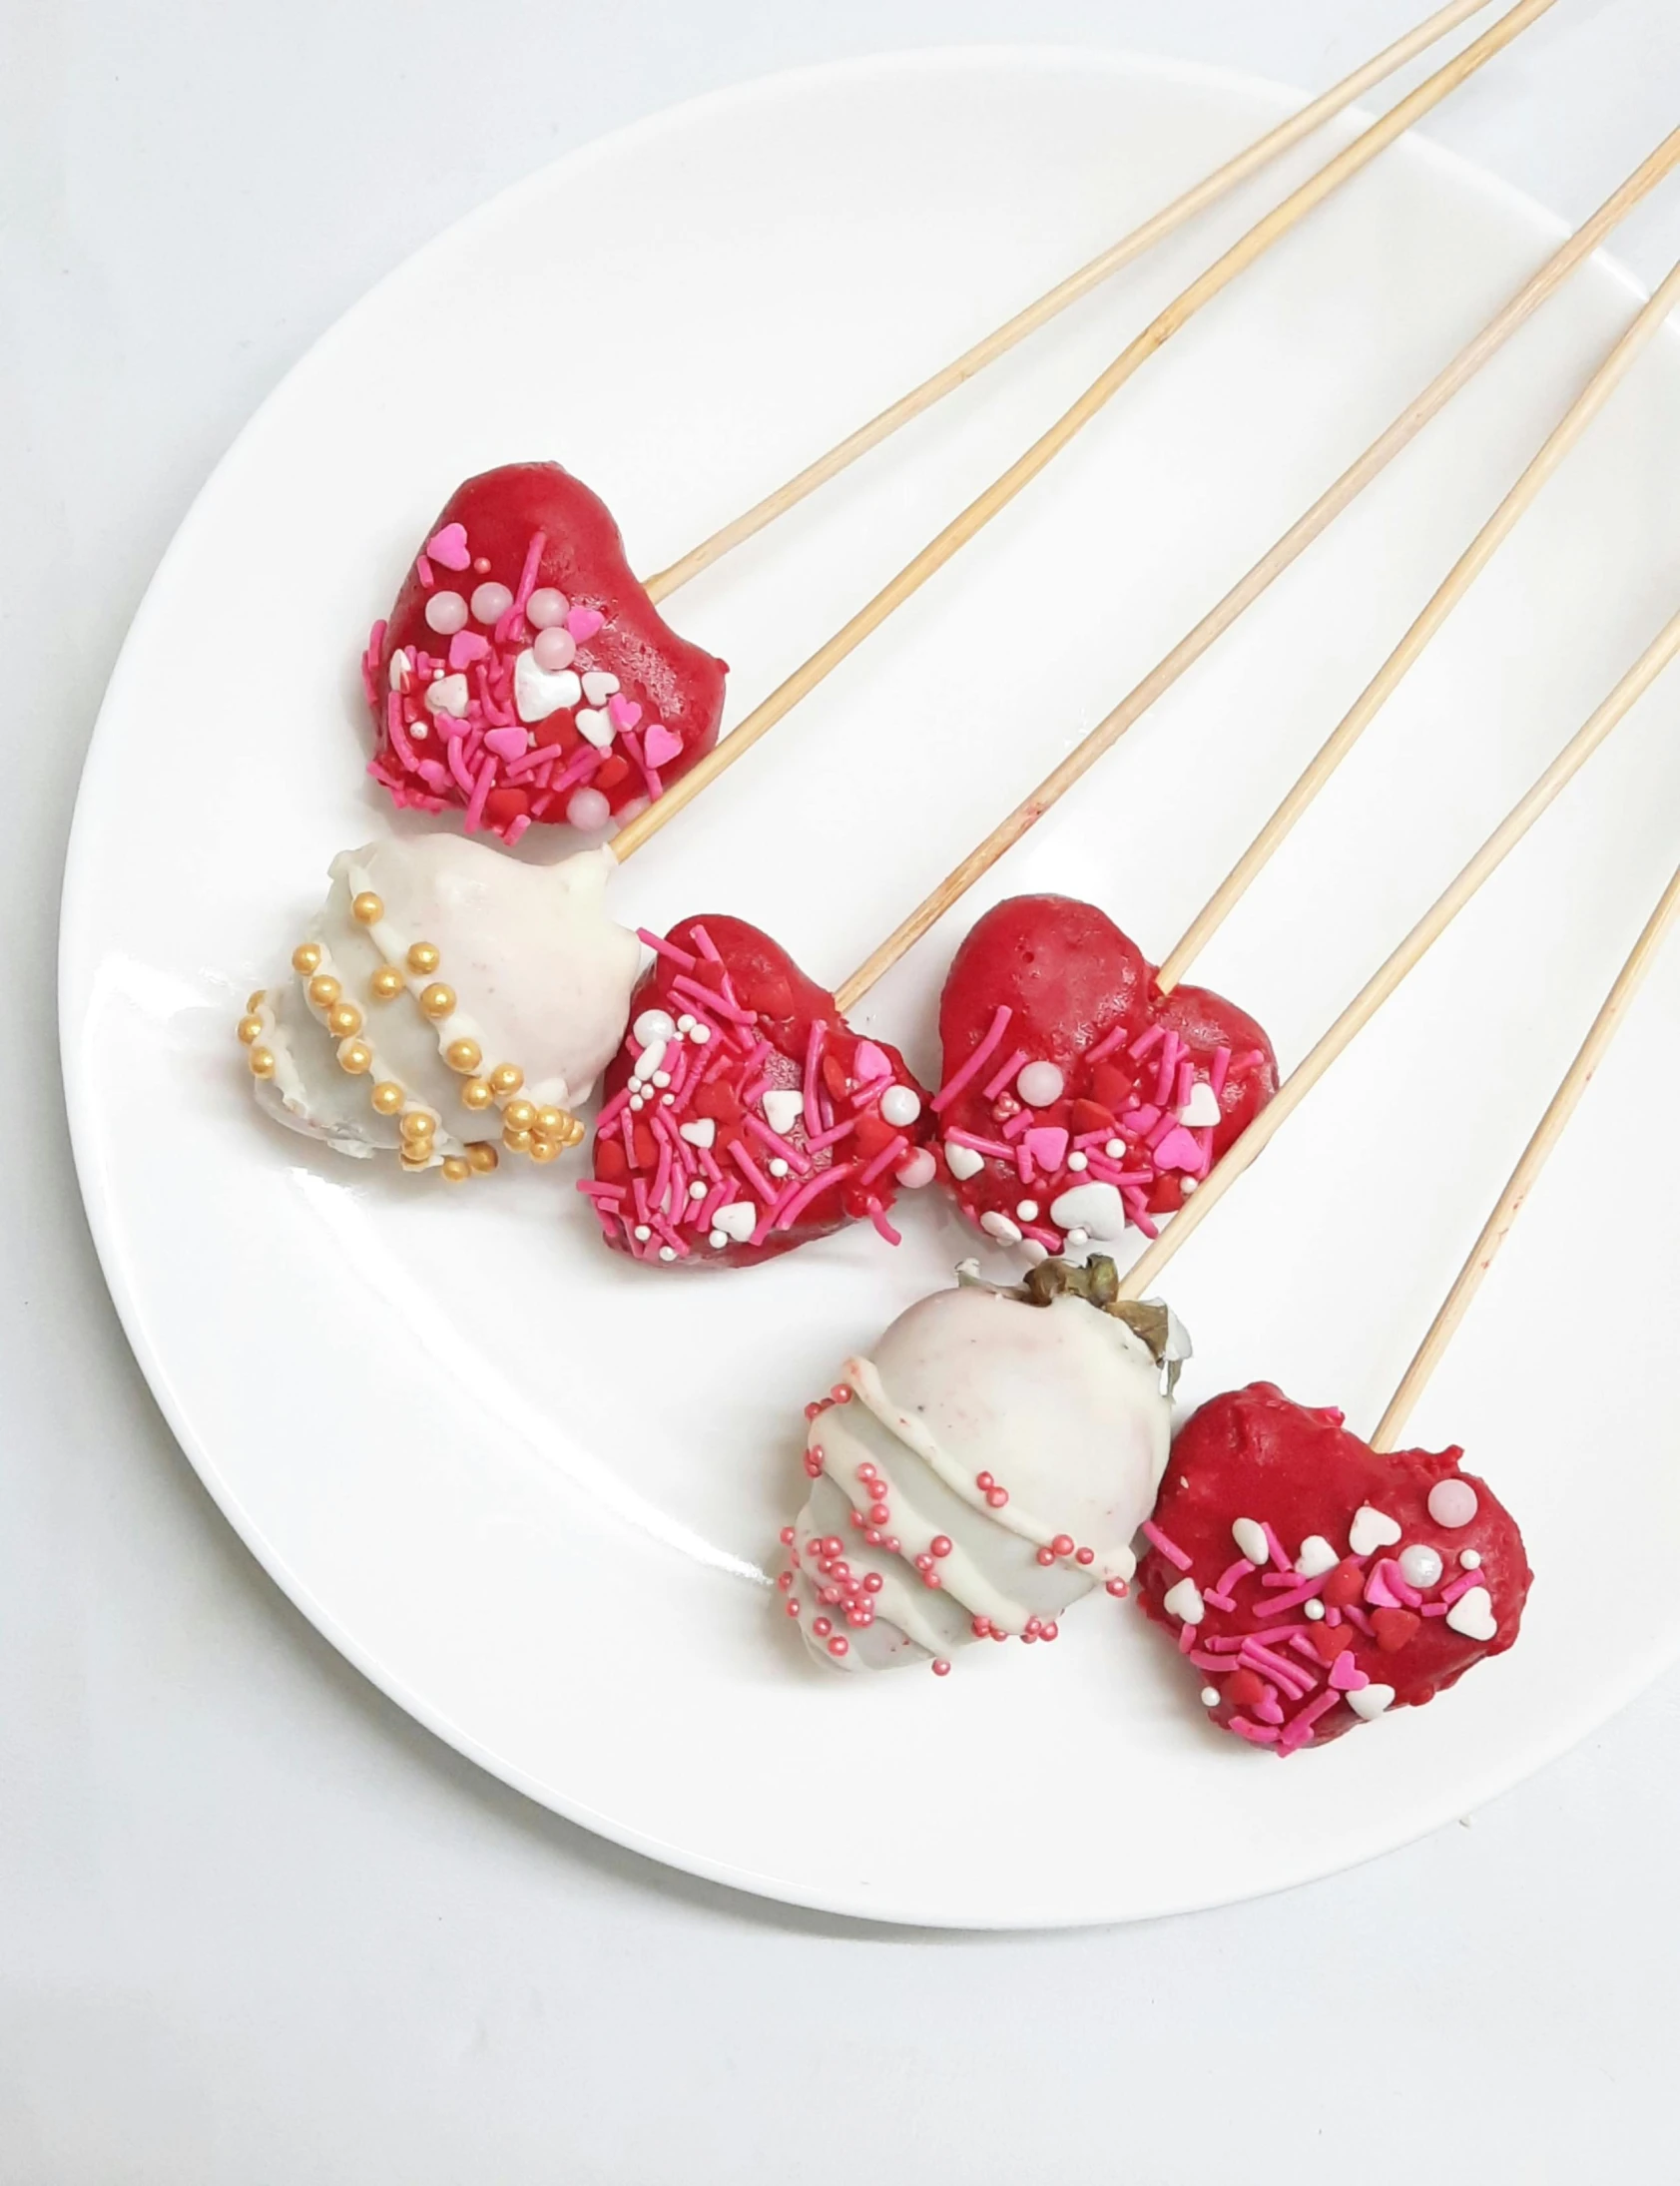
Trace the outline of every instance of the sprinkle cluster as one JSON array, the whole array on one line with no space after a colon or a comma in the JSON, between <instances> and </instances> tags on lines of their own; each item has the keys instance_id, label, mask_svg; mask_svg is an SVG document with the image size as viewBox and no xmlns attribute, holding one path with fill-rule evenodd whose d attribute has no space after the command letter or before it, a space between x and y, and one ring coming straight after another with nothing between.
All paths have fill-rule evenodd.
<instances>
[{"instance_id":1,"label":"sprinkle cluster","mask_svg":"<svg viewBox=\"0 0 1680 2186\"><path fill-rule=\"evenodd\" d=\"M645 1261L665 1264L771 1247L809 1220L835 1211L869 1220L889 1244L900 1242L886 1215L894 1183L911 1188L932 1181L934 1161L915 1141L923 1096L898 1078L887 1052L837 1023L812 1022L803 1056L793 1059L763 1033L760 1018L743 1004L727 966L704 925L689 926L695 950L644 930L640 936L669 969L661 984L672 1006L642 1009L628 1034L629 1079L603 1103L595 1125L594 1176L578 1186L592 1201L607 1243Z\"/></svg>"},{"instance_id":2,"label":"sprinkle cluster","mask_svg":"<svg viewBox=\"0 0 1680 2186\"><path fill-rule=\"evenodd\" d=\"M499 1109L502 1146L544 1164L582 1142L586 1127L567 1110L522 1099L523 1070L509 1061L486 1068L478 1040L465 1035L447 1037L458 1003L454 989L437 976L442 954L435 944L421 939L407 947L402 965L381 963L368 978L368 1000L374 1009L408 993L422 1016L440 1032L444 1060L462 1079L460 1102L473 1116ZM374 1027L367 1012L350 999L321 942L306 939L292 951L291 962L312 1016L335 1041L339 1069L370 1080L369 1100L374 1113L398 1121L400 1167L411 1174L437 1166L445 1182L453 1184L496 1170L500 1156L487 1140L468 1143L463 1154L438 1158L434 1139L443 1119L435 1108L379 1068ZM264 989L252 995L237 1030L254 1077L272 1080L279 1065L270 1041L276 1023ZM358 923L371 928L384 918L384 903L376 893L365 889L351 899L351 912Z\"/></svg>"},{"instance_id":3,"label":"sprinkle cluster","mask_svg":"<svg viewBox=\"0 0 1680 2186\"><path fill-rule=\"evenodd\" d=\"M1025 1246L1032 1260L1121 1236L1130 1225L1150 1239L1159 1234L1152 1216L1174 1210L1211 1169L1227 1086L1271 1066L1263 1050L1197 1052L1170 1026L1154 1021L1133 1035L1129 1024L1114 1026L1079 1058L1072 1075L1007 1040L1014 1012L1000 1003L979 1043L942 1085L930 1105L942 1118L959 1102L966 1125L946 1121L941 1152L959 1205L995 1242Z\"/></svg>"},{"instance_id":4,"label":"sprinkle cluster","mask_svg":"<svg viewBox=\"0 0 1680 2186\"><path fill-rule=\"evenodd\" d=\"M658 721L643 722L644 706L625 692L616 673L591 664L590 644L608 625L600 610L535 583L547 538L534 531L512 585L493 577L489 557L474 555L463 523L445 523L429 538L415 565L432 642L394 648L378 688L386 623L374 624L362 662L363 687L382 734L369 770L399 806L431 811L463 806L468 832L485 827L513 845L533 821L564 820L584 830L599 828L631 799L661 795L661 772L683 751L682 737Z\"/></svg>"}]
</instances>

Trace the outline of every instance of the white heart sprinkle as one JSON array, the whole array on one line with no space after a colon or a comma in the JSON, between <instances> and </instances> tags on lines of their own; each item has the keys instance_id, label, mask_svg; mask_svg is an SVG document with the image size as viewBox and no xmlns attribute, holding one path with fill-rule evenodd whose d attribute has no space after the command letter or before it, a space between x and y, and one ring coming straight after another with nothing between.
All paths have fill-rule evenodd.
<instances>
[{"instance_id":1,"label":"white heart sprinkle","mask_svg":"<svg viewBox=\"0 0 1680 2186\"><path fill-rule=\"evenodd\" d=\"M1382 1547L1392 1545L1401 1538L1402 1528L1394 1518L1370 1505L1362 1505L1356 1513L1350 1529L1350 1546L1355 1555L1367 1555Z\"/></svg>"},{"instance_id":2,"label":"white heart sprinkle","mask_svg":"<svg viewBox=\"0 0 1680 2186\"><path fill-rule=\"evenodd\" d=\"M1006 1216L994 1211L987 1211L980 1216L980 1225L991 1237L1004 1244L1020 1243L1022 1233L1016 1223Z\"/></svg>"},{"instance_id":3,"label":"white heart sprinkle","mask_svg":"<svg viewBox=\"0 0 1680 2186\"><path fill-rule=\"evenodd\" d=\"M620 690L619 678L609 672L593 670L583 674L581 680L582 690L591 707L598 708L603 706L608 698Z\"/></svg>"},{"instance_id":4,"label":"white heart sprinkle","mask_svg":"<svg viewBox=\"0 0 1680 2186\"><path fill-rule=\"evenodd\" d=\"M1188 1625L1196 1625L1202 1621L1205 1613L1205 1605L1200 1591L1192 1579L1186 1575L1164 1594L1162 1604L1167 1613Z\"/></svg>"},{"instance_id":5,"label":"white heart sprinkle","mask_svg":"<svg viewBox=\"0 0 1680 2186\"><path fill-rule=\"evenodd\" d=\"M718 1209L713 1216L713 1233L721 1233L725 1238L746 1243L751 1237L759 1220L757 1206L748 1202L736 1202Z\"/></svg>"},{"instance_id":6,"label":"white heart sprinkle","mask_svg":"<svg viewBox=\"0 0 1680 2186\"><path fill-rule=\"evenodd\" d=\"M446 713L455 718L464 717L468 702L467 678L461 673L435 679L426 689L423 702L427 710L433 714Z\"/></svg>"},{"instance_id":7,"label":"white heart sprinkle","mask_svg":"<svg viewBox=\"0 0 1680 2186\"><path fill-rule=\"evenodd\" d=\"M1119 1238L1124 1234L1127 1217L1124 1203L1117 1188L1108 1182L1089 1182L1070 1188L1051 1203L1050 1218L1063 1231L1082 1229L1091 1237L1106 1240Z\"/></svg>"},{"instance_id":8,"label":"white heart sprinkle","mask_svg":"<svg viewBox=\"0 0 1680 2186\"><path fill-rule=\"evenodd\" d=\"M946 1140L944 1149L947 1164L953 1176L959 1181L967 1181L984 1167L984 1159L978 1152L961 1144Z\"/></svg>"},{"instance_id":9,"label":"white heart sprinkle","mask_svg":"<svg viewBox=\"0 0 1680 2186\"><path fill-rule=\"evenodd\" d=\"M1498 1627L1492 1611L1491 1597L1487 1587L1476 1585L1461 1594L1448 1610L1445 1621L1451 1629L1476 1641L1490 1641L1496 1634Z\"/></svg>"},{"instance_id":10,"label":"white heart sprinkle","mask_svg":"<svg viewBox=\"0 0 1680 2186\"><path fill-rule=\"evenodd\" d=\"M574 716L576 727L597 749L605 750L613 740L614 728L610 718L606 712L581 707Z\"/></svg>"},{"instance_id":11,"label":"white heart sprinkle","mask_svg":"<svg viewBox=\"0 0 1680 2186\"><path fill-rule=\"evenodd\" d=\"M1344 1695L1348 1705L1362 1720L1371 1721L1383 1714L1393 1703L1396 1696L1395 1688L1390 1685L1373 1682Z\"/></svg>"},{"instance_id":12,"label":"white heart sprinkle","mask_svg":"<svg viewBox=\"0 0 1680 2186\"><path fill-rule=\"evenodd\" d=\"M716 1133L716 1124L713 1118L703 1118L682 1124L679 1128L680 1136L687 1142L698 1147L710 1149L714 1144Z\"/></svg>"},{"instance_id":13,"label":"white heart sprinkle","mask_svg":"<svg viewBox=\"0 0 1680 2186\"><path fill-rule=\"evenodd\" d=\"M391 690L398 693L404 692L408 687L409 675L408 657L405 649L398 648L391 656L388 672L388 683Z\"/></svg>"},{"instance_id":14,"label":"white heart sprinkle","mask_svg":"<svg viewBox=\"0 0 1680 2186\"><path fill-rule=\"evenodd\" d=\"M1220 1103L1208 1081L1199 1081L1194 1086L1189 1100L1179 1112L1178 1121L1187 1127L1194 1128L1218 1125L1222 1119Z\"/></svg>"},{"instance_id":15,"label":"white heart sprinkle","mask_svg":"<svg viewBox=\"0 0 1680 2186\"><path fill-rule=\"evenodd\" d=\"M772 1088L764 1093L761 1103L766 1121L774 1132L785 1137L802 1115L804 1108L803 1093L798 1089Z\"/></svg>"},{"instance_id":16,"label":"white heart sprinkle","mask_svg":"<svg viewBox=\"0 0 1680 2186\"><path fill-rule=\"evenodd\" d=\"M583 695L581 683L575 672L569 669L549 673L541 669L532 650L528 649L516 657L513 677L515 710L520 721L527 724L541 721L562 708L576 706Z\"/></svg>"},{"instance_id":17,"label":"white heart sprinkle","mask_svg":"<svg viewBox=\"0 0 1680 2186\"><path fill-rule=\"evenodd\" d=\"M1240 1553L1249 1561L1259 1567L1268 1563L1270 1554L1269 1544L1263 1528L1257 1521L1247 1517L1240 1517L1233 1522L1231 1531Z\"/></svg>"},{"instance_id":18,"label":"white heart sprinkle","mask_svg":"<svg viewBox=\"0 0 1680 2186\"><path fill-rule=\"evenodd\" d=\"M1323 1536L1314 1534L1304 1538L1295 1565L1296 1574L1308 1578L1316 1577L1334 1568L1341 1559L1332 1544Z\"/></svg>"}]
</instances>

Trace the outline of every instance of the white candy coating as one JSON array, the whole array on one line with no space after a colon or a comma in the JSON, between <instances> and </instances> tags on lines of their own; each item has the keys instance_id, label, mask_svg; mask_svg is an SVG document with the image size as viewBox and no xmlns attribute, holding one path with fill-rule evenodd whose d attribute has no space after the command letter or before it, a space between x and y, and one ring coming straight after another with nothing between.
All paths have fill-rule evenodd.
<instances>
[{"instance_id":1,"label":"white candy coating","mask_svg":"<svg viewBox=\"0 0 1680 2186\"><path fill-rule=\"evenodd\" d=\"M375 1082L393 1082L436 1115L435 1161L500 1130L496 1111L470 1113L459 1100L462 1076L447 1065L442 1050L458 1039L476 1040L486 1069L508 1061L524 1072L523 1095L535 1103L571 1107L585 1099L623 1036L641 952L636 936L606 915L603 890L614 861L606 849L581 853L551 867L530 866L468 838L435 834L376 842L333 859L329 892L303 935L323 950L319 970L338 978L344 999L360 1009L374 1067L353 1076L338 1066L337 1041L306 1001L307 978L290 972L267 991L263 1040L277 1058L273 1078L252 1081L260 1105L284 1125L358 1158L397 1148L398 1120L373 1112L368 1093ZM433 978L454 990L457 1008L440 1022L422 1015L414 998ZM383 1003L371 999L370 977L384 963L402 969L410 991ZM435 972L422 976L406 970L406 951L422 940L440 951ZM350 902L363 891L379 896L384 914L370 926L355 920Z\"/></svg>"},{"instance_id":2,"label":"white candy coating","mask_svg":"<svg viewBox=\"0 0 1680 2186\"><path fill-rule=\"evenodd\" d=\"M852 1357L841 1369L852 1400L823 1409L811 1423L807 1445L824 1466L796 1523L796 1544L839 1534L852 1574L881 1579L867 1627L834 1626L848 1642L838 1659L815 1629L823 1580L806 1563L795 1576L800 1628L819 1659L846 1669L875 1669L947 1655L972 1641L976 1616L1015 1636L1034 1618L1049 1622L1096 1585L1133 1575L1132 1537L1153 1506L1169 1450L1171 1405L1163 1368L1130 1326L1071 1295L1040 1306L967 1282L919 1301L888 1327L870 1358ZM898 1551L868 1544L850 1516L883 1500L890 1515L881 1530ZM1060 1535L1095 1552L1086 1566L1061 1553L1044 1565L1036 1557ZM929 1588L913 1561L942 1536L950 1551L932 1560L940 1585ZM988 1473L1007 1499L994 1505L977 1480Z\"/></svg>"}]
</instances>

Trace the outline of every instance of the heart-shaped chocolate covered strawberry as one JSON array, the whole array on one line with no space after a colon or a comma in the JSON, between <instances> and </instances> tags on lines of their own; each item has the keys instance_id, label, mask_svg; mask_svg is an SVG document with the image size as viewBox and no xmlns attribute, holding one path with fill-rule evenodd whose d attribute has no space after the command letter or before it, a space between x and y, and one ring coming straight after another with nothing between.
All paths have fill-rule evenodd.
<instances>
[{"instance_id":1,"label":"heart-shaped chocolate covered strawberry","mask_svg":"<svg viewBox=\"0 0 1680 2186\"><path fill-rule=\"evenodd\" d=\"M369 771L402 807L463 809L468 831L485 828L513 843L532 822L564 822L591 830L656 797L715 744L723 705L726 664L672 633L628 567L618 529L601 499L555 463L505 465L469 479L452 496L430 529L386 622L374 625L363 660L363 682L378 736Z\"/></svg>"},{"instance_id":2,"label":"heart-shaped chocolate covered strawberry","mask_svg":"<svg viewBox=\"0 0 1680 2186\"><path fill-rule=\"evenodd\" d=\"M886 1217L897 1190L931 1182L935 1162L922 1143L930 1127L926 1096L896 1050L862 1037L846 1026L833 995L808 978L774 940L748 923L722 915L685 920L663 937L642 933L656 957L631 998L631 1030L608 1070L594 1138L593 1178L578 1187L592 1199L607 1244L654 1264L747 1265L779 1255L857 1219L869 1219L889 1242L899 1242Z\"/></svg>"},{"instance_id":3,"label":"heart-shaped chocolate covered strawberry","mask_svg":"<svg viewBox=\"0 0 1680 2186\"><path fill-rule=\"evenodd\" d=\"M1461 1450L1376 1452L1345 1428L1340 1410L1301 1407L1271 1384L1257 1383L1213 1398L1189 1419L1174 1441L1165 1486L1144 1532L1150 1544L1139 1573L1139 1599L1148 1616L1174 1630L1211 1720L1249 1742L1285 1754L1331 1739L1395 1707L1422 1705L1515 1640L1531 1577L1517 1524L1483 1482L1457 1469Z\"/></svg>"},{"instance_id":4,"label":"heart-shaped chocolate covered strawberry","mask_svg":"<svg viewBox=\"0 0 1680 2186\"><path fill-rule=\"evenodd\" d=\"M1153 1238L1156 1215L1174 1211L1278 1088L1271 1042L1253 1018L1209 990L1182 985L1163 996L1141 951L1100 909L1077 899L1047 895L1008 898L977 921L955 956L939 1002L944 1081L932 1104L942 1135L939 1168L960 1210L998 1243L1023 1244L1039 1256L1120 1237L1129 1224Z\"/></svg>"}]
</instances>

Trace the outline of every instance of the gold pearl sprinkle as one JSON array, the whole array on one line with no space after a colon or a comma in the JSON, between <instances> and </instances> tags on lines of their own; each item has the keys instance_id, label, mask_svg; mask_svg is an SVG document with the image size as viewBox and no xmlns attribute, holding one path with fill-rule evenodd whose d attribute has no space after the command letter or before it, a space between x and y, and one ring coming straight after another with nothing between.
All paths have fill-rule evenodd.
<instances>
[{"instance_id":1,"label":"gold pearl sprinkle","mask_svg":"<svg viewBox=\"0 0 1680 2186\"><path fill-rule=\"evenodd\" d=\"M425 987L419 998L419 1007L426 1016L435 1020L440 1020L452 1014L456 1005L456 997L453 989L443 982L437 982Z\"/></svg>"},{"instance_id":2,"label":"gold pearl sprinkle","mask_svg":"<svg viewBox=\"0 0 1680 2186\"><path fill-rule=\"evenodd\" d=\"M477 1042L463 1037L450 1043L445 1052L445 1059L451 1069L463 1074L470 1074L477 1071L482 1060L481 1050Z\"/></svg>"},{"instance_id":3,"label":"gold pearl sprinkle","mask_svg":"<svg viewBox=\"0 0 1680 2186\"><path fill-rule=\"evenodd\" d=\"M263 1025L262 1018L255 1014L248 1014L240 1020L237 1028L239 1040L250 1047L262 1037Z\"/></svg>"},{"instance_id":4,"label":"gold pearl sprinkle","mask_svg":"<svg viewBox=\"0 0 1680 2186\"><path fill-rule=\"evenodd\" d=\"M254 1012L260 1009L266 1000L266 990L259 989L252 992L248 998L246 1007L248 1012Z\"/></svg>"},{"instance_id":5,"label":"gold pearl sprinkle","mask_svg":"<svg viewBox=\"0 0 1680 2186\"><path fill-rule=\"evenodd\" d=\"M291 956L292 969L302 975L308 975L317 971L322 955L322 950L316 942L307 942L297 945Z\"/></svg>"},{"instance_id":6,"label":"gold pearl sprinkle","mask_svg":"<svg viewBox=\"0 0 1680 2186\"><path fill-rule=\"evenodd\" d=\"M406 1149L401 1152L400 1161L401 1169L406 1173L418 1173L429 1168L431 1164L429 1145L425 1150L412 1153Z\"/></svg>"},{"instance_id":7,"label":"gold pearl sprinkle","mask_svg":"<svg viewBox=\"0 0 1680 2186\"><path fill-rule=\"evenodd\" d=\"M363 1022L360 1010L352 1004L341 1001L330 1009L327 1020L330 1031L342 1039L360 1032Z\"/></svg>"},{"instance_id":8,"label":"gold pearl sprinkle","mask_svg":"<svg viewBox=\"0 0 1680 2186\"><path fill-rule=\"evenodd\" d=\"M440 958L440 953L435 945L421 941L410 946L406 953L406 958L409 968L417 974L428 975L436 969Z\"/></svg>"},{"instance_id":9,"label":"gold pearl sprinkle","mask_svg":"<svg viewBox=\"0 0 1680 2186\"><path fill-rule=\"evenodd\" d=\"M529 1100L519 1099L508 1103L503 1112L504 1122L508 1128L519 1131L529 1132L537 1122L538 1111Z\"/></svg>"},{"instance_id":10,"label":"gold pearl sprinkle","mask_svg":"<svg viewBox=\"0 0 1680 2186\"><path fill-rule=\"evenodd\" d=\"M372 891L363 891L356 894L351 903L352 914L356 921L369 925L381 919L384 914L384 906L380 897Z\"/></svg>"},{"instance_id":11,"label":"gold pearl sprinkle","mask_svg":"<svg viewBox=\"0 0 1680 2186\"><path fill-rule=\"evenodd\" d=\"M556 1141L545 1137L533 1136L529 1151L532 1161L539 1164L547 1164L557 1159L562 1149Z\"/></svg>"},{"instance_id":12,"label":"gold pearl sprinkle","mask_svg":"<svg viewBox=\"0 0 1680 2186\"><path fill-rule=\"evenodd\" d=\"M373 1060L371 1047L359 1039L344 1039L337 1051L337 1057L340 1067L350 1074L362 1074L369 1070Z\"/></svg>"},{"instance_id":13,"label":"gold pearl sprinkle","mask_svg":"<svg viewBox=\"0 0 1680 2186\"><path fill-rule=\"evenodd\" d=\"M505 1063L494 1067L489 1074L489 1081L495 1093L505 1098L518 1091L523 1083L523 1072L518 1066Z\"/></svg>"},{"instance_id":14,"label":"gold pearl sprinkle","mask_svg":"<svg viewBox=\"0 0 1680 2186\"><path fill-rule=\"evenodd\" d=\"M499 1156L496 1148L487 1142L476 1142L467 1146L466 1157L475 1173L487 1174L495 1171L499 1165Z\"/></svg>"},{"instance_id":15,"label":"gold pearl sprinkle","mask_svg":"<svg viewBox=\"0 0 1680 2186\"><path fill-rule=\"evenodd\" d=\"M403 1114L398 1128L403 1139L411 1142L431 1139L436 1129L436 1119L427 1111L415 1110Z\"/></svg>"},{"instance_id":16,"label":"gold pearl sprinkle","mask_svg":"<svg viewBox=\"0 0 1680 2186\"><path fill-rule=\"evenodd\" d=\"M481 1079L474 1078L467 1081L460 1089L460 1098L463 1105L473 1111L481 1111L490 1106L493 1100L493 1093L489 1084Z\"/></svg>"},{"instance_id":17,"label":"gold pearl sprinkle","mask_svg":"<svg viewBox=\"0 0 1680 2186\"><path fill-rule=\"evenodd\" d=\"M529 1153L532 1141L529 1130L514 1128L503 1129L502 1143L509 1151L517 1153Z\"/></svg>"},{"instance_id":18,"label":"gold pearl sprinkle","mask_svg":"<svg viewBox=\"0 0 1680 2186\"><path fill-rule=\"evenodd\" d=\"M248 1061L252 1074L261 1079L271 1078L275 1073L277 1064L274 1052L265 1046L254 1046L249 1052Z\"/></svg>"},{"instance_id":19,"label":"gold pearl sprinkle","mask_svg":"<svg viewBox=\"0 0 1680 2186\"><path fill-rule=\"evenodd\" d=\"M397 1113L401 1108L405 1097L401 1085L391 1081L382 1081L374 1086L370 1095L371 1103L376 1112L389 1116Z\"/></svg>"},{"instance_id":20,"label":"gold pearl sprinkle","mask_svg":"<svg viewBox=\"0 0 1680 2186\"><path fill-rule=\"evenodd\" d=\"M587 1135L587 1127L581 1119L571 1116L560 1136L562 1145L569 1149L574 1148L581 1144Z\"/></svg>"},{"instance_id":21,"label":"gold pearl sprinkle","mask_svg":"<svg viewBox=\"0 0 1680 2186\"><path fill-rule=\"evenodd\" d=\"M568 1119L564 1111L553 1105L544 1105L536 1111L536 1128L545 1134L556 1135L561 1133Z\"/></svg>"},{"instance_id":22,"label":"gold pearl sprinkle","mask_svg":"<svg viewBox=\"0 0 1680 2186\"><path fill-rule=\"evenodd\" d=\"M370 986L373 997L380 1001L390 1001L404 990L405 981L401 972L391 965L382 965L371 975Z\"/></svg>"},{"instance_id":23,"label":"gold pearl sprinkle","mask_svg":"<svg viewBox=\"0 0 1680 2186\"><path fill-rule=\"evenodd\" d=\"M445 1159L441 1166L442 1179L448 1184L453 1185L469 1181L473 1173L471 1163L462 1157L452 1156Z\"/></svg>"},{"instance_id":24,"label":"gold pearl sprinkle","mask_svg":"<svg viewBox=\"0 0 1680 2186\"><path fill-rule=\"evenodd\" d=\"M330 974L321 973L311 979L307 990L309 1000L316 1008L328 1009L339 1000L341 992L340 982Z\"/></svg>"}]
</instances>

